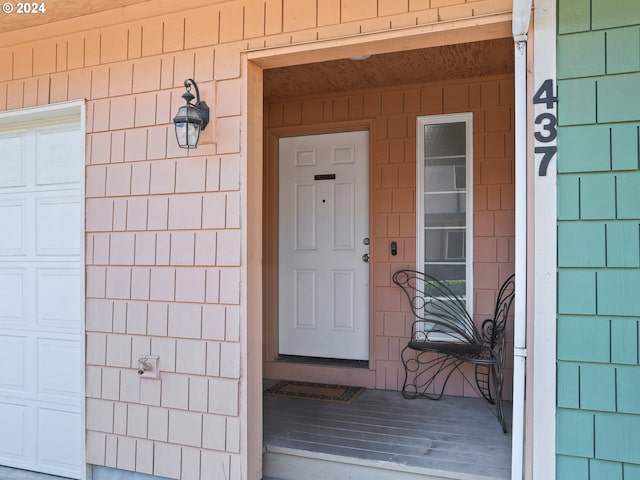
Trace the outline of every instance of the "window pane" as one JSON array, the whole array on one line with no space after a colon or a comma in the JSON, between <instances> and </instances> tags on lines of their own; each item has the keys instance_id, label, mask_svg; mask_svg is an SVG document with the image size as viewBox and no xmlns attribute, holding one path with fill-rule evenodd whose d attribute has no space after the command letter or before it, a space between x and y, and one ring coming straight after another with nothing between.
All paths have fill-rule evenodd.
<instances>
[{"instance_id":1,"label":"window pane","mask_svg":"<svg viewBox=\"0 0 640 480\"><path fill-rule=\"evenodd\" d=\"M425 177L424 179L425 191L430 192L446 192L458 190L465 188L466 176L465 157L457 157L454 159L449 159L446 163L440 162L436 164L429 158L425 159Z\"/></svg>"},{"instance_id":2,"label":"window pane","mask_svg":"<svg viewBox=\"0 0 640 480\"><path fill-rule=\"evenodd\" d=\"M447 284L450 289L460 296L465 297L466 291L465 271L467 267L463 264L431 264L427 263L425 266L425 270L429 272L430 275L442 281L448 281Z\"/></svg>"},{"instance_id":3,"label":"window pane","mask_svg":"<svg viewBox=\"0 0 640 480\"><path fill-rule=\"evenodd\" d=\"M465 231L447 231L446 249L445 258L448 260L465 260Z\"/></svg>"},{"instance_id":4,"label":"window pane","mask_svg":"<svg viewBox=\"0 0 640 480\"><path fill-rule=\"evenodd\" d=\"M466 239L464 230L456 229L427 229L425 232L425 262L445 262L449 261L464 262L466 255Z\"/></svg>"},{"instance_id":5,"label":"window pane","mask_svg":"<svg viewBox=\"0 0 640 480\"><path fill-rule=\"evenodd\" d=\"M466 165L456 165L454 168L454 185L456 189L466 189Z\"/></svg>"},{"instance_id":6,"label":"window pane","mask_svg":"<svg viewBox=\"0 0 640 480\"><path fill-rule=\"evenodd\" d=\"M427 226L444 225L464 225L466 216L466 195L463 191L459 193L433 194L425 194L425 219L427 222Z\"/></svg>"},{"instance_id":7,"label":"window pane","mask_svg":"<svg viewBox=\"0 0 640 480\"><path fill-rule=\"evenodd\" d=\"M458 122L454 123L449 123L425 125L425 157L464 156L466 151L465 139L466 137L466 126L465 122Z\"/></svg>"}]
</instances>

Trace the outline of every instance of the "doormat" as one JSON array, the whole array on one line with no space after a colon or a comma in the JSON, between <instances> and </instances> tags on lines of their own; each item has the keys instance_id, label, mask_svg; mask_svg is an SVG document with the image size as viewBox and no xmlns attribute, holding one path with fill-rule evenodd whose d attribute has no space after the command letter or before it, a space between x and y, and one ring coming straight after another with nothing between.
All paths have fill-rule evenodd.
<instances>
[{"instance_id":1,"label":"doormat","mask_svg":"<svg viewBox=\"0 0 640 480\"><path fill-rule=\"evenodd\" d=\"M306 382L285 380L282 380L264 390L264 394L270 396L291 398L332 402L343 403L351 403L367 389L361 387L357 387Z\"/></svg>"}]
</instances>

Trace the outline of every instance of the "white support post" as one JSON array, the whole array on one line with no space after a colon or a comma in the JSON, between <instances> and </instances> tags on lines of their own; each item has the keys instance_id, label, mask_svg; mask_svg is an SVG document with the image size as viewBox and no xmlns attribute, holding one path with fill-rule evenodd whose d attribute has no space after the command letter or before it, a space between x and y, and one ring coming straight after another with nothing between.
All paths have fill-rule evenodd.
<instances>
[{"instance_id":1,"label":"white support post","mask_svg":"<svg viewBox=\"0 0 640 480\"><path fill-rule=\"evenodd\" d=\"M554 479L556 474L556 382L557 290L557 156L551 159L544 173L538 169L544 155L537 154L533 182L535 195L533 208L535 212L533 238L535 243L533 317L533 339L530 354L534 360L531 396L528 400L532 406L534 427L532 434L532 480ZM538 90L546 81L556 92L556 0L536 0L534 19L533 89ZM534 115L545 114L557 118L556 104L534 104ZM536 146L555 146L555 140L542 143L536 141Z\"/></svg>"}]
</instances>

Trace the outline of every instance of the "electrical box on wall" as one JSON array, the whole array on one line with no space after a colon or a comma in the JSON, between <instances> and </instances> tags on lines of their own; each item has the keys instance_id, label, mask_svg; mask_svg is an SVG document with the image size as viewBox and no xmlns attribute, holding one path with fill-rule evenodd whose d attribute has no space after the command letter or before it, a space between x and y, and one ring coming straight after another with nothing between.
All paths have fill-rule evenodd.
<instances>
[{"instance_id":1,"label":"electrical box on wall","mask_svg":"<svg viewBox=\"0 0 640 480\"><path fill-rule=\"evenodd\" d=\"M138 368L137 372L142 378L146 378L159 379L159 356L149 355L140 355L138 358Z\"/></svg>"}]
</instances>

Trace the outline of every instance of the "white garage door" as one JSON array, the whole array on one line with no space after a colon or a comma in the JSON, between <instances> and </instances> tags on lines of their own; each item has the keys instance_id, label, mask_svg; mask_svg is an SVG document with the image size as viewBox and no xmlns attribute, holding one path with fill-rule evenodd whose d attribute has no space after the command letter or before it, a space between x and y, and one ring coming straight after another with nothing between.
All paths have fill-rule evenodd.
<instances>
[{"instance_id":1,"label":"white garage door","mask_svg":"<svg viewBox=\"0 0 640 480\"><path fill-rule=\"evenodd\" d=\"M0 464L75 478L82 478L83 446L83 380L84 366L83 343L84 321L83 232L84 228L83 153L84 145L80 122L44 126L36 124L12 131L0 130Z\"/></svg>"}]
</instances>

